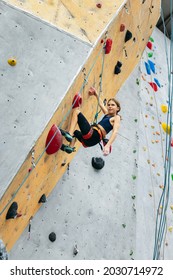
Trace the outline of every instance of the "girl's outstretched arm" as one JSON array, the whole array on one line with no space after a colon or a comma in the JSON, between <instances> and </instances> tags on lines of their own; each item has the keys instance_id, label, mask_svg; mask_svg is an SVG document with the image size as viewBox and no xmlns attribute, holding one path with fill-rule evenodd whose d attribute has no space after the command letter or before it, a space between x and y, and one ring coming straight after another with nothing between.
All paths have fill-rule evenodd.
<instances>
[{"instance_id":1,"label":"girl's outstretched arm","mask_svg":"<svg viewBox=\"0 0 173 280\"><path fill-rule=\"evenodd\" d=\"M98 101L98 103L103 113L106 114L108 113L108 111L102 100L100 98L95 88L94 87L90 87L89 91L89 95L92 96L94 95L97 99Z\"/></svg>"}]
</instances>

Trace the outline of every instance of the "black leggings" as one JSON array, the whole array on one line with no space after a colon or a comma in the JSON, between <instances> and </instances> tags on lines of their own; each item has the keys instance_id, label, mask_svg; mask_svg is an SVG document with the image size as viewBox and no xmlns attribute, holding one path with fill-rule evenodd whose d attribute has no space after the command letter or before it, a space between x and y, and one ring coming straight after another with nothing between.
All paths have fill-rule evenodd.
<instances>
[{"instance_id":1,"label":"black leggings","mask_svg":"<svg viewBox=\"0 0 173 280\"><path fill-rule=\"evenodd\" d=\"M100 136L97 130L93 129L93 133L91 137L88 139L84 139L83 136L87 135L90 131L92 128L92 127L82 113L80 112L78 115L78 123L80 130L81 131L77 130L74 131L74 135L82 144L83 142L85 146L90 147L95 145L99 143L100 141Z\"/></svg>"}]
</instances>

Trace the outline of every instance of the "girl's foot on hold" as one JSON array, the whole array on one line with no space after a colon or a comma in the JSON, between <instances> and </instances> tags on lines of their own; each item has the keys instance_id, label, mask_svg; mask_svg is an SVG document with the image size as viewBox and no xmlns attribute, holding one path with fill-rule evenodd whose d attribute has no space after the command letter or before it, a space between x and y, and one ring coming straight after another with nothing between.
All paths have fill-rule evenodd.
<instances>
[{"instance_id":1,"label":"girl's foot on hold","mask_svg":"<svg viewBox=\"0 0 173 280\"><path fill-rule=\"evenodd\" d=\"M60 131L63 137L64 135L65 139L69 142L72 142L73 138L69 133L61 129L60 130Z\"/></svg>"},{"instance_id":2,"label":"girl's foot on hold","mask_svg":"<svg viewBox=\"0 0 173 280\"><path fill-rule=\"evenodd\" d=\"M67 145L62 144L61 149L63 151L69 154L73 152L75 152L75 147L71 147Z\"/></svg>"}]
</instances>

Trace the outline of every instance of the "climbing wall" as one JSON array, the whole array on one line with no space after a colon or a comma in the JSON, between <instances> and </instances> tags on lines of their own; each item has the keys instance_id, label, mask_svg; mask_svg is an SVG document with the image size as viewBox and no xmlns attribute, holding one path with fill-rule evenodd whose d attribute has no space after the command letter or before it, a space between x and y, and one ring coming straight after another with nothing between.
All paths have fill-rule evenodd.
<instances>
[{"instance_id":1,"label":"climbing wall","mask_svg":"<svg viewBox=\"0 0 173 280\"><path fill-rule=\"evenodd\" d=\"M119 259L123 260L132 259L152 259L153 255L156 219L158 204L162 191L164 173L162 151L162 145L164 151L166 133L162 130L161 123L165 121L167 114L162 112L163 104L167 105L168 95L167 69L166 62L164 36L157 28L149 40L152 44L152 49L146 48L141 61L116 95L122 106L121 114L122 118L120 129L111 154L107 157L103 157L99 147L93 147L89 149L81 148L65 173L49 197L47 202L38 212L32 221L31 231L29 236L28 226L9 254L10 259L90 259ZM160 258L172 259L172 248L173 244L171 231L173 223L172 202L173 193L171 189L168 206L166 239L164 245L164 255ZM92 157L102 157L105 162L104 168L96 171L91 164ZM148 59L153 62L151 69L156 70L147 74L145 63L148 63ZM158 85L156 93L148 82L155 82L157 78ZM56 234L56 240L51 242L48 235L52 232ZM168 49L170 41L166 40Z\"/></svg>"},{"instance_id":2,"label":"climbing wall","mask_svg":"<svg viewBox=\"0 0 173 280\"><path fill-rule=\"evenodd\" d=\"M119 0L115 2L111 0L103 0L98 6L99 2L95 0L77 0L73 1L61 0L41 0L43 1L35 0L6 0L7 3L14 5L19 8L32 14L49 23L54 25L68 33L73 34L71 35L93 44L106 27L110 22L110 20L114 18L126 1Z\"/></svg>"},{"instance_id":3,"label":"climbing wall","mask_svg":"<svg viewBox=\"0 0 173 280\"><path fill-rule=\"evenodd\" d=\"M114 14L110 13L110 18L106 20L108 14L103 12L104 27L97 33L87 25L86 29L91 35L95 34L93 39L83 39L72 30L71 34L44 19L36 17L34 13L35 8L28 13L13 6L6 4L3 0L0 4L1 13L0 17L2 52L3 62L0 67L3 92L0 99L2 111L3 126L1 130L1 181L0 236L9 251L12 247L41 205L37 202L44 193L48 197L55 185L67 169L71 161L76 154L68 155L61 151L50 156L45 153L45 144L47 135L53 124L68 129L72 102L75 93L79 92L83 100L82 110L91 121L97 106L93 99L88 97L88 89L93 84L99 91L99 85L102 85L101 98L108 98L116 94L139 60L159 16L160 2L156 1L141 1L122 1L117 4ZM13 202L17 203L19 218L6 220L7 211ZM105 7L110 8L110 1L105 1L101 8L96 7L96 0L93 4L95 13L99 13ZM106 43L112 41L112 46L109 53L105 54L106 47L111 47ZM117 74L118 60L122 64ZM90 18L86 18L86 23L90 23ZM72 4L72 11L77 12ZM80 8L83 12L84 5ZM77 143L76 150L80 147ZM13 238L10 237L13 231Z\"/></svg>"}]
</instances>

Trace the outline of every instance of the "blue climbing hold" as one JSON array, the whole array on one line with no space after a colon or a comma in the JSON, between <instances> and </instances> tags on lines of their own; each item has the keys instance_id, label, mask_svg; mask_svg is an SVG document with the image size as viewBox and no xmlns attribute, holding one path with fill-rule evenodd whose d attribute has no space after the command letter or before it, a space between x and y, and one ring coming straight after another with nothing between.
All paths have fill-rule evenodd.
<instances>
[{"instance_id":1,"label":"blue climbing hold","mask_svg":"<svg viewBox=\"0 0 173 280\"><path fill-rule=\"evenodd\" d=\"M150 65L149 67L148 63L145 62L146 71L149 76L151 74Z\"/></svg>"},{"instance_id":2,"label":"blue climbing hold","mask_svg":"<svg viewBox=\"0 0 173 280\"><path fill-rule=\"evenodd\" d=\"M158 79L154 78L155 83L159 86L157 87L161 87L160 82L159 83Z\"/></svg>"},{"instance_id":3,"label":"blue climbing hold","mask_svg":"<svg viewBox=\"0 0 173 280\"><path fill-rule=\"evenodd\" d=\"M148 60L148 65L149 63L150 69L151 69L154 74L155 72L155 67L154 63L150 60Z\"/></svg>"}]
</instances>

